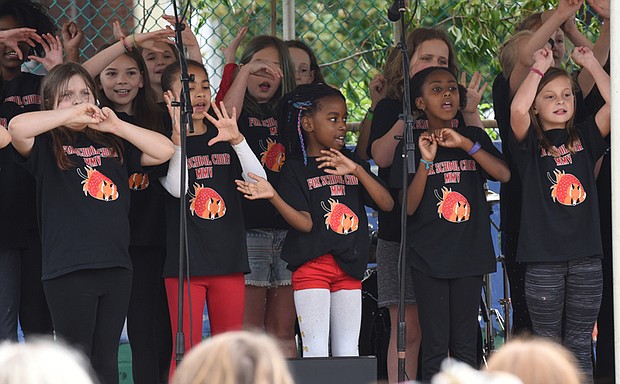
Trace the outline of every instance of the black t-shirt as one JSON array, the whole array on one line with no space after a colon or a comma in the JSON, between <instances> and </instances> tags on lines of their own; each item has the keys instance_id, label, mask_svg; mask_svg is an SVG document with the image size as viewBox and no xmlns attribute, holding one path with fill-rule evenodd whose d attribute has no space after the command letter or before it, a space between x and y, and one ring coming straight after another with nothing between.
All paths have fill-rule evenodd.
<instances>
[{"instance_id":1,"label":"black t-shirt","mask_svg":"<svg viewBox=\"0 0 620 384\"><path fill-rule=\"evenodd\" d=\"M481 166L469 155L461 149L438 147L434 161L430 168L423 196L415 213L408 218L407 233L407 260L410 265L424 273L437 278L453 278L480 275L496 271L496 264L490 230L489 208L487 204L484 183L488 176ZM457 132L473 141L481 143L481 148L497 158L502 159L502 155L495 147L483 128L469 126L456 128ZM419 164L421 158L420 151L415 152L415 165ZM414 132L416 144L419 136L423 131Z\"/></svg>"},{"instance_id":2,"label":"black t-shirt","mask_svg":"<svg viewBox=\"0 0 620 384\"><path fill-rule=\"evenodd\" d=\"M262 116L258 117L249 115L247 111L243 110L238 119L239 130L244 136L250 147L263 166L269 181L276 188L278 184L280 172L285 160L285 148L279 141L278 123L275 115L266 104L261 104ZM243 198L242 203L246 229L269 228L287 229L288 225L269 201L263 199L251 201Z\"/></svg>"},{"instance_id":3,"label":"black t-shirt","mask_svg":"<svg viewBox=\"0 0 620 384\"><path fill-rule=\"evenodd\" d=\"M602 255L596 183L593 172L595 162L603 154L607 147L593 118L577 125L580 141L575 153L570 153L566 147L567 133L566 129L553 129L544 132L551 145L558 148L560 156L555 158L541 147L533 126L529 130L527 138L519 145L512 141L512 151L520 173L523 184L522 197L523 201L520 233L518 247L517 260L521 262L563 262L591 256L598 256Z\"/></svg>"},{"instance_id":4,"label":"black t-shirt","mask_svg":"<svg viewBox=\"0 0 620 384\"><path fill-rule=\"evenodd\" d=\"M403 101L384 97L377 105L374 110L368 146L366 150L368 157L372 158L371 148L374 142L387 134L387 133L399 119L399 115L403 113ZM379 210L379 226L378 237L383 240L399 242L400 238L401 224L400 226L401 207L399 203L398 192L402 187L402 183L395 187L389 188L390 194L396 203L392 211L386 212ZM401 173L392 173L392 166L383 168L379 166L379 176L387 185L391 185L390 181L392 177L401 177ZM428 127L428 121L422 116L414 120L413 130L420 130L425 131ZM401 146L396 152L398 156L394 155L394 161L402 162L401 154L402 152ZM462 115L459 111L453 125L458 126L463 119ZM399 171L403 167L399 165Z\"/></svg>"},{"instance_id":5,"label":"black t-shirt","mask_svg":"<svg viewBox=\"0 0 620 384\"><path fill-rule=\"evenodd\" d=\"M187 240L190 276L203 276L224 275L249 271L245 233L241 205L241 195L236 189L235 179L241 179L241 167L236 153L228 142L219 142L209 147L208 141L217 135L217 128L208 122L207 133L200 135L187 137L187 146L188 190L186 196ZM167 253L164 269L164 277L174 277L178 275L180 213L179 200L168 194L166 202Z\"/></svg>"},{"instance_id":6,"label":"black t-shirt","mask_svg":"<svg viewBox=\"0 0 620 384\"><path fill-rule=\"evenodd\" d=\"M165 198L167 193L161 185L159 181L159 177L165 176L166 167L144 167L141 171L130 174L128 181L131 194L131 204L129 216L131 232L130 245L136 246L165 247ZM121 119L132 124L136 124L135 118L125 113L117 112L117 116Z\"/></svg>"},{"instance_id":7,"label":"black t-shirt","mask_svg":"<svg viewBox=\"0 0 620 384\"><path fill-rule=\"evenodd\" d=\"M302 233L294 229L290 229L284 243L281 256L288 264L288 268L293 271L309 261L326 254L332 254L338 264L348 275L361 280L367 267L369 251L368 225L364 205L374 206L374 203L363 186L355 176L351 175L340 176L330 175L317 167L316 157L309 157L307 166L300 160L287 160L282 170L278 192L287 203L297 210L310 212L313 224L311 232ZM368 164L343 147L342 153L362 166L370 174Z\"/></svg>"},{"instance_id":8,"label":"black t-shirt","mask_svg":"<svg viewBox=\"0 0 620 384\"><path fill-rule=\"evenodd\" d=\"M44 134L36 137L31 155L28 159L18 158L29 171L34 174L37 185L36 191L43 250L42 280L47 280L78 270L117 267L131 269L131 263L128 252L129 242L129 218L130 196L128 184L128 174L140 169L140 158L141 152L128 142L123 142L123 163L119 163L119 158L113 149L95 143L88 139L84 133L77 133L75 143L63 145L65 153L73 164L68 170L61 170L57 165L50 134Z\"/></svg>"},{"instance_id":9,"label":"black t-shirt","mask_svg":"<svg viewBox=\"0 0 620 384\"><path fill-rule=\"evenodd\" d=\"M0 243L2 247L15 248L27 246L27 231L37 231L35 181L31 174L22 167L18 166L14 160L12 144L0 150ZM8 127L8 122L15 116L22 113L40 110L40 101L39 88L43 77L24 72L21 75L9 81L2 82L4 99L0 103L0 123Z\"/></svg>"}]
</instances>

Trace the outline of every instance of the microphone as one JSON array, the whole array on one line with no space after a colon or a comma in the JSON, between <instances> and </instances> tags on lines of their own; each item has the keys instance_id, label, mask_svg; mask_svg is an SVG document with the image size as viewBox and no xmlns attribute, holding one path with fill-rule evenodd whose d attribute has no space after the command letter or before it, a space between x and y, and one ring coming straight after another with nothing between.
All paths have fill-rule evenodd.
<instances>
[{"instance_id":1,"label":"microphone","mask_svg":"<svg viewBox=\"0 0 620 384\"><path fill-rule=\"evenodd\" d=\"M400 17L400 12L401 6L400 8L401 2L403 0L393 0L392 5L389 7L388 12L388 19L393 22L399 21ZM403 7L404 9L404 3L403 5L402 9Z\"/></svg>"}]
</instances>

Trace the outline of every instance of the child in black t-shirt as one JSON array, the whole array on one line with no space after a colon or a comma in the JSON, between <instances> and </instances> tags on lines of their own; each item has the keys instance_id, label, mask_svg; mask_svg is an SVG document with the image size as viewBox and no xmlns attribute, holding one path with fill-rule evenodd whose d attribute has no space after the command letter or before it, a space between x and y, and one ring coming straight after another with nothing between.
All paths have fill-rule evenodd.
<instances>
[{"instance_id":1,"label":"child in black t-shirt","mask_svg":"<svg viewBox=\"0 0 620 384\"><path fill-rule=\"evenodd\" d=\"M164 275L173 332L177 334L178 326L178 284L180 229L180 201L181 191L186 194L186 201L187 257L190 278L184 281L185 293L189 284L189 295L184 295L184 321L183 325L186 349L198 345L202 339L202 317L206 298L212 335L242 328L245 301L244 274L250 272L243 222L244 215L241 204L241 196L236 190L235 179L250 172L266 177L262 166L251 150L244 136L239 132L234 106L230 116L225 108L219 109L211 103L210 81L202 64L189 60L188 71L193 77L189 84L194 132L187 135L186 144L186 159L181 160L180 140L180 108L171 105L173 100L179 100L181 85L179 78L180 66L173 63L165 69L162 75L162 87L168 91L164 95L172 121L173 129L172 140L175 145L175 154L170 162L167 175L161 179L164 187L169 193L166 203L167 255L164 267ZM180 178L182 168L187 172L187 184L181 189ZM173 360L170 374L174 373L176 364Z\"/></svg>"},{"instance_id":2,"label":"child in black t-shirt","mask_svg":"<svg viewBox=\"0 0 620 384\"><path fill-rule=\"evenodd\" d=\"M287 155L277 192L266 179L250 175L257 183L238 181L238 189L249 199L268 199L291 226L282 249L282 257L293 272L292 280L295 304L302 336L304 357L328 356L330 331L332 356L357 356L361 316L361 279L367 266L369 245L367 224L364 206L376 203L380 209L388 211L393 208L393 199L377 177L370 173L368 165L344 148L347 113L345 99L339 91L325 84L303 85L284 97L281 105L282 113L279 119Z\"/></svg>"},{"instance_id":3,"label":"child in black t-shirt","mask_svg":"<svg viewBox=\"0 0 620 384\"><path fill-rule=\"evenodd\" d=\"M172 143L164 136L122 121L108 108L98 108L95 104L97 87L87 71L78 64L71 62L57 66L48 73L41 86L42 111L24 113L13 118L9 124L13 145L18 154L17 160L34 175L37 185L37 203L43 250L43 285L56 333L85 352L103 383L118 383L118 342L127 311L131 284L131 264L128 252L129 244L129 198L128 173L141 167L160 164L168 160L174 152Z\"/></svg>"},{"instance_id":4,"label":"child in black t-shirt","mask_svg":"<svg viewBox=\"0 0 620 384\"><path fill-rule=\"evenodd\" d=\"M484 130L474 126L450 128L453 120L465 99L451 70L444 67L430 67L418 72L411 80L411 100L416 108L428 122L428 130L416 132L418 147L415 153L419 165L407 191L407 213L410 217L407 228L407 262L412 268L414 287L418 304L422 338L422 380L430 380L439 370L441 361L449 355L472 366L476 365L477 320L483 274L495 271L495 261L491 238L489 217L483 184L487 176L506 182L510 176L508 167Z\"/></svg>"},{"instance_id":5,"label":"child in black t-shirt","mask_svg":"<svg viewBox=\"0 0 620 384\"><path fill-rule=\"evenodd\" d=\"M610 132L610 79L589 48L577 47L573 52L573 60L584 67L593 77L606 104L594 116L581 123L574 124L576 107L573 83L566 71L553 67L553 53L548 47L535 52L533 65L512 100L510 120L515 140L511 150L522 180L522 202L520 234L516 261L528 263L525 275L525 292L535 334L551 338L563 344L576 356L583 374L592 378L591 335L600 306L602 290L602 271L601 264L602 250L596 184L594 172L595 163L607 149L604 139Z\"/></svg>"}]
</instances>

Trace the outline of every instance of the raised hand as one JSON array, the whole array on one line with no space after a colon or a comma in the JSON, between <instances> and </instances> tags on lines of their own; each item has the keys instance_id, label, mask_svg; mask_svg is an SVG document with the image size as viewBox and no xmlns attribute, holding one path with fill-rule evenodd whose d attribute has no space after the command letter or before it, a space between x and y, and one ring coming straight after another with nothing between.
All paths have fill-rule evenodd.
<instances>
[{"instance_id":1,"label":"raised hand","mask_svg":"<svg viewBox=\"0 0 620 384\"><path fill-rule=\"evenodd\" d=\"M119 21L118 20L114 20L112 26L113 26L113 30L114 36L116 40L121 40L121 38L126 38L127 36L124 31L123 31Z\"/></svg>"},{"instance_id":2,"label":"raised hand","mask_svg":"<svg viewBox=\"0 0 620 384\"><path fill-rule=\"evenodd\" d=\"M210 146L218 142L226 141L233 145L239 144L243 140L243 136L239 131L237 123L236 109L234 106L230 117L223 102L220 102L220 109L214 102L213 109L217 117L217 119L213 117L206 112L202 112L206 118L218 128L218 135L209 141L208 144Z\"/></svg>"},{"instance_id":3,"label":"raised hand","mask_svg":"<svg viewBox=\"0 0 620 384\"><path fill-rule=\"evenodd\" d=\"M66 52L74 51L78 50L84 37L83 31L76 23L71 21L63 24L61 32L63 47Z\"/></svg>"},{"instance_id":4,"label":"raised hand","mask_svg":"<svg viewBox=\"0 0 620 384\"><path fill-rule=\"evenodd\" d=\"M378 102L387 96L387 81L384 76L380 74L376 74L370 82L369 84L370 96L372 104L372 108L378 104Z\"/></svg>"},{"instance_id":5,"label":"raised hand","mask_svg":"<svg viewBox=\"0 0 620 384\"><path fill-rule=\"evenodd\" d=\"M200 47L196 36L191 29L183 19L179 21L185 26L182 32L182 37L184 45L188 47ZM163 15L162 18L169 23L174 27L176 23L175 17L171 15Z\"/></svg>"},{"instance_id":6,"label":"raised hand","mask_svg":"<svg viewBox=\"0 0 620 384\"><path fill-rule=\"evenodd\" d=\"M461 111L464 113L478 113L478 106L483 95L488 85L488 81L481 85L483 79L481 74L477 70L471 78L469 84L467 84L467 75L465 72L461 73L460 84L467 88L466 103L465 108Z\"/></svg>"},{"instance_id":7,"label":"raised hand","mask_svg":"<svg viewBox=\"0 0 620 384\"><path fill-rule=\"evenodd\" d=\"M610 0L588 0L587 2L590 7L601 17L608 20L610 19Z\"/></svg>"},{"instance_id":8,"label":"raised hand","mask_svg":"<svg viewBox=\"0 0 620 384\"><path fill-rule=\"evenodd\" d=\"M263 199L272 199L275 195L275 190L271 184L265 179L251 172L247 175L256 182L249 182L241 180L235 180L239 192L243 193L244 197L250 200Z\"/></svg>"},{"instance_id":9,"label":"raised hand","mask_svg":"<svg viewBox=\"0 0 620 384\"><path fill-rule=\"evenodd\" d=\"M534 62L533 67L539 70L544 73L554 64L553 51L549 48L543 48L534 52L533 58Z\"/></svg>"},{"instance_id":10,"label":"raised hand","mask_svg":"<svg viewBox=\"0 0 620 384\"><path fill-rule=\"evenodd\" d=\"M128 46L129 45L134 43L138 46L142 48L157 52L163 52L163 50L156 47L155 43L162 42L168 44L172 42L169 38L174 37L174 32L171 28L166 28L151 32L143 33L135 33L129 36L126 40L134 40L132 41L127 41Z\"/></svg>"},{"instance_id":11,"label":"raised hand","mask_svg":"<svg viewBox=\"0 0 620 384\"><path fill-rule=\"evenodd\" d=\"M575 47L571 55L575 63L583 67L593 60L595 61L597 60L592 51L592 50L586 47Z\"/></svg>"},{"instance_id":12,"label":"raised hand","mask_svg":"<svg viewBox=\"0 0 620 384\"><path fill-rule=\"evenodd\" d=\"M239 31L229 46L225 46L221 48L225 59L225 64L232 63L236 63L236 53L240 45L248 30L248 26L243 26Z\"/></svg>"},{"instance_id":13,"label":"raised hand","mask_svg":"<svg viewBox=\"0 0 620 384\"><path fill-rule=\"evenodd\" d=\"M358 165L353 161L344 155L339 150L332 148L328 150L322 150L320 151L322 155L316 159L319 163L318 168L323 170L326 173L334 175L345 175L354 173Z\"/></svg>"},{"instance_id":14,"label":"raised hand","mask_svg":"<svg viewBox=\"0 0 620 384\"><path fill-rule=\"evenodd\" d=\"M14 50L17 54L20 60L24 60L24 53L21 49L19 45L23 42L27 43L31 47L35 47L37 42L42 43L43 41L41 37L36 34L36 30L31 28L15 28L17 29L0 30L0 42L6 46Z\"/></svg>"},{"instance_id":15,"label":"raised hand","mask_svg":"<svg viewBox=\"0 0 620 384\"><path fill-rule=\"evenodd\" d=\"M437 142L434 135L428 132L423 132L420 136L418 140L418 147L420 151L421 158L428 162L434 161L436 154L438 146Z\"/></svg>"},{"instance_id":16,"label":"raised hand","mask_svg":"<svg viewBox=\"0 0 620 384\"><path fill-rule=\"evenodd\" d=\"M45 57L41 57L34 55L29 55L28 59L35 61L41 64L49 71L55 66L63 63L63 47L60 38L49 33L42 35L42 41L40 42L43 48L45 53Z\"/></svg>"},{"instance_id":17,"label":"raised hand","mask_svg":"<svg viewBox=\"0 0 620 384\"><path fill-rule=\"evenodd\" d=\"M175 102L179 102L177 101L180 100L179 95L169 90L164 93L163 97L166 104L169 115L171 117L173 130L171 140L175 145L179 146L181 141L180 136L180 107L171 105Z\"/></svg>"}]
</instances>

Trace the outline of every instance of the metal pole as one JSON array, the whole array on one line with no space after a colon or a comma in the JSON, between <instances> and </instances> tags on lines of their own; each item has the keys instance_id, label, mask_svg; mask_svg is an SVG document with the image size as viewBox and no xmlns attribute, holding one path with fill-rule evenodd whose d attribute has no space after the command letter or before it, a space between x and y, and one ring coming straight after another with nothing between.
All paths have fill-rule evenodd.
<instances>
[{"instance_id":1,"label":"metal pole","mask_svg":"<svg viewBox=\"0 0 620 384\"><path fill-rule=\"evenodd\" d=\"M283 40L294 40L296 36L295 29L296 20L295 19L295 0L283 0Z\"/></svg>"}]
</instances>

